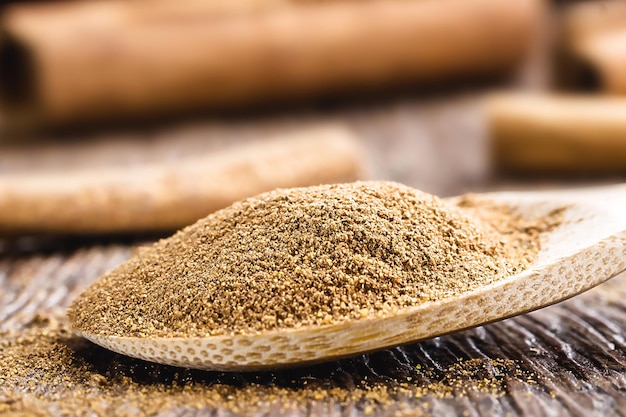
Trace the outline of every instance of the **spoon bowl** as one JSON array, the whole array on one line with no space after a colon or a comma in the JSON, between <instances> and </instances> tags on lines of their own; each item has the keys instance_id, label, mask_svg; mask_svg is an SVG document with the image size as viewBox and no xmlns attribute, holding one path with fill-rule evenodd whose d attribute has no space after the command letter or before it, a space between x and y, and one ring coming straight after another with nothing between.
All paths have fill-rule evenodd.
<instances>
[{"instance_id":1,"label":"spoon bowl","mask_svg":"<svg viewBox=\"0 0 626 417\"><path fill-rule=\"evenodd\" d=\"M558 227L541 235L541 249L532 265L523 272L459 295L406 308L389 315L373 316L326 325L271 330L252 334L199 337L132 337L106 336L77 331L77 333L97 344L122 354L154 362L198 369L230 371L252 371L308 364L336 359L396 346L500 320L551 305L581 293L613 277L626 269L626 185L563 191L517 192L478 194L474 198L507 205L516 213L524 217L538 218L558 209L564 209L564 220ZM447 199L453 204L456 198Z\"/></svg>"}]
</instances>

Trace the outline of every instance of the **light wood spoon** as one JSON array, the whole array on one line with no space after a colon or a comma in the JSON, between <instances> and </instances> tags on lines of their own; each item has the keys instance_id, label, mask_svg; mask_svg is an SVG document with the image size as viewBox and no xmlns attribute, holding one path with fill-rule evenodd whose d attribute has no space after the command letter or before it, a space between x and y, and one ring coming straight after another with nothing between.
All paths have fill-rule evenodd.
<instances>
[{"instance_id":1,"label":"light wood spoon","mask_svg":"<svg viewBox=\"0 0 626 417\"><path fill-rule=\"evenodd\" d=\"M369 317L334 324L275 330L246 335L179 338L149 338L105 336L81 332L77 333L102 346L125 355L165 364L210 370L245 371L268 369L325 361L400 345L500 320L553 304L583 292L626 270L626 184L585 190L530 192L511 192L476 195L478 199L507 204L516 212L525 217L534 218L545 215L555 209L566 207L563 224L541 236L541 249L534 263L524 272L457 296L404 309L385 317Z\"/></svg>"}]
</instances>

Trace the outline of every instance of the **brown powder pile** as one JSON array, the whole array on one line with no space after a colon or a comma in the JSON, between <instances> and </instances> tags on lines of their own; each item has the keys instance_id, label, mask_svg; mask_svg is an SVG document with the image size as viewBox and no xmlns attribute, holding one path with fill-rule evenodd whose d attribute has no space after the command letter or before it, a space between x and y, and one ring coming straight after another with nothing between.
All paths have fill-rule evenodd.
<instances>
[{"instance_id":1,"label":"brown powder pile","mask_svg":"<svg viewBox=\"0 0 626 417\"><path fill-rule=\"evenodd\" d=\"M334 323L375 314L381 315L431 300L438 300L477 288L521 271L528 265L538 250L538 233L551 225L544 220L531 224L512 215L506 208L494 206L472 208L472 199L464 199L461 208L445 203L436 197L399 184L387 182L360 182L349 184L274 191L235 204L211 215L148 248L141 249L133 258L92 285L74 303L69 311L72 324L84 332L107 335L179 337L253 333L262 330Z\"/></svg>"}]
</instances>

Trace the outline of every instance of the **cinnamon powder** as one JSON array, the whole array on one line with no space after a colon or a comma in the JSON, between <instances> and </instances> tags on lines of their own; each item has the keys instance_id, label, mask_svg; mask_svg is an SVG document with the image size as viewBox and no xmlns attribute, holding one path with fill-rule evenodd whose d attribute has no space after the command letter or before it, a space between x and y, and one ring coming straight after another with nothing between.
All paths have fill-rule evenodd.
<instances>
[{"instance_id":1,"label":"cinnamon powder","mask_svg":"<svg viewBox=\"0 0 626 417\"><path fill-rule=\"evenodd\" d=\"M482 206L468 198L453 204L414 189L393 182L358 182L348 184L279 190L242 201L209 216L152 246L139 250L135 256L88 288L70 307L69 316L74 327L84 332L103 335L145 337L200 337L223 334L245 334L274 329L330 324L375 315L384 315L429 301L439 300L478 288L524 270L539 250L539 234L559 222L558 214L535 221L520 218L503 206Z\"/></svg>"}]
</instances>

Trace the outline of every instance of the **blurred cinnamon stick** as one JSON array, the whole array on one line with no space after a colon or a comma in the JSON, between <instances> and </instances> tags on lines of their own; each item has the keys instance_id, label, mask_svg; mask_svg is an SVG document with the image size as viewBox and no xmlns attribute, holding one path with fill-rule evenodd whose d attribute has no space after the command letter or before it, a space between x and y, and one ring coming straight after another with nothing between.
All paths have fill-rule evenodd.
<instances>
[{"instance_id":1,"label":"blurred cinnamon stick","mask_svg":"<svg viewBox=\"0 0 626 417\"><path fill-rule=\"evenodd\" d=\"M325 183L353 181L359 176L361 164L360 143L345 127L331 125L301 131L267 141L241 145L203 156L130 167L33 174L0 174L0 234L9 235L52 233L69 234L167 231L179 228L243 198L276 188L315 185Z\"/></svg>"},{"instance_id":2,"label":"blurred cinnamon stick","mask_svg":"<svg viewBox=\"0 0 626 417\"><path fill-rule=\"evenodd\" d=\"M622 0L583 3L572 6L565 12L564 19L561 51L561 60L558 64L557 82L561 87L600 91L612 94L626 94L626 3Z\"/></svg>"},{"instance_id":3,"label":"blurred cinnamon stick","mask_svg":"<svg viewBox=\"0 0 626 417\"><path fill-rule=\"evenodd\" d=\"M221 108L262 102L315 96L331 92L354 91L413 83L427 84L457 78L502 74L515 68L527 51L542 1L538 0L357 0L313 1L250 0L237 7L216 7L213 2L156 0L150 1L70 2L50 4L13 6L4 11L0 26L4 35L0 50L0 96L8 121L14 125L57 125L154 116L209 108ZM221 5L234 2L216 2Z\"/></svg>"},{"instance_id":4,"label":"blurred cinnamon stick","mask_svg":"<svg viewBox=\"0 0 626 417\"><path fill-rule=\"evenodd\" d=\"M513 94L502 94L490 98L488 105L488 118L490 127L494 162L499 171L522 174L589 174L596 175L626 173L626 99L616 98L576 96L552 96Z\"/></svg>"}]
</instances>

